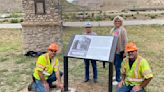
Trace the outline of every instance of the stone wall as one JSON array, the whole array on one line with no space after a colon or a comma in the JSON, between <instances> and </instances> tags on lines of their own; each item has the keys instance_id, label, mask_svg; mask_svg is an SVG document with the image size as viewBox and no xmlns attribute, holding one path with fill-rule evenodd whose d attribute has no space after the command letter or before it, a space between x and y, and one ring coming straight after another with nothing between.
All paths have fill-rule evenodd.
<instances>
[{"instance_id":1,"label":"stone wall","mask_svg":"<svg viewBox=\"0 0 164 92\"><path fill-rule=\"evenodd\" d=\"M22 1L23 9L25 14L24 19L24 21L29 22L56 22L60 21L59 18L60 20L58 13L57 4L57 0L45 0L45 10L46 14L35 14L35 5L34 1L36 0L24 0Z\"/></svg>"},{"instance_id":2,"label":"stone wall","mask_svg":"<svg viewBox=\"0 0 164 92\"><path fill-rule=\"evenodd\" d=\"M50 43L55 42L57 42L62 48L62 35L61 26L60 17L58 13L57 4L57 0L45 0L45 14L36 14L35 9L35 5L34 1L36 0L23 0L22 3L25 14L24 18L24 22L22 23L23 31L23 42L24 54L28 51L40 51L42 52L47 51L47 47L48 47ZM61 47L60 50L62 49Z\"/></svg>"}]
</instances>

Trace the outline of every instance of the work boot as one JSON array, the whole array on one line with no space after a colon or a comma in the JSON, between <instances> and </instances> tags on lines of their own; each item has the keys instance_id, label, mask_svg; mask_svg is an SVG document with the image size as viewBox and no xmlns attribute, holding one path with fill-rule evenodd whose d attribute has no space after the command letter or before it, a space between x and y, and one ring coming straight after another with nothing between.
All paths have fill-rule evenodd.
<instances>
[{"instance_id":1,"label":"work boot","mask_svg":"<svg viewBox=\"0 0 164 92\"><path fill-rule=\"evenodd\" d=\"M33 82L31 82L28 86L28 91L34 91L36 90L32 88L32 86Z\"/></svg>"},{"instance_id":2,"label":"work boot","mask_svg":"<svg viewBox=\"0 0 164 92\"><path fill-rule=\"evenodd\" d=\"M50 88L56 88L58 87L54 84L49 85Z\"/></svg>"},{"instance_id":3,"label":"work boot","mask_svg":"<svg viewBox=\"0 0 164 92\"><path fill-rule=\"evenodd\" d=\"M96 83L97 83L97 79L94 79L93 82Z\"/></svg>"},{"instance_id":4,"label":"work boot","mask_svg":"<svg viewBox=\"0 0 164 92\"><path fill-rule=\"evenodd\" d=\"M89 80L90 79L86 79L85 81L84 79L84 82L88 82Z\"/></svg>"}]
</instances>

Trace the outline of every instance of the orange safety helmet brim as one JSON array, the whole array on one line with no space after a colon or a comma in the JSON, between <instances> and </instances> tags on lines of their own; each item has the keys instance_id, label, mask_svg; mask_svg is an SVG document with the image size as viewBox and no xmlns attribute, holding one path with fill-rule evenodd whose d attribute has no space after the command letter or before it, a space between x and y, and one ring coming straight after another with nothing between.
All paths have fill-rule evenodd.
<instances>
[{"instance_id":1,"label":"orange safety helmet brim","mask_svg":"<svg viewBox=\"0 0 164 92\"><path fill-rule=\"evenodd\" d=\"M127 43L125 50L126 48L126 52L135 51L139 50L138 49L135 43L134 42L131 42Z\"/></svg>"},{"instance_id":2,"label":"orange safety helmet brim","mask_svg":"<svg viewBox=\"0 0 164 92\"><path fill-rule=\"evenodd\" d=\"M59 47L58 44L54 43L51 43L48 48L48 50L57 51L58 51Z\"/></svg>"}]
</instances>

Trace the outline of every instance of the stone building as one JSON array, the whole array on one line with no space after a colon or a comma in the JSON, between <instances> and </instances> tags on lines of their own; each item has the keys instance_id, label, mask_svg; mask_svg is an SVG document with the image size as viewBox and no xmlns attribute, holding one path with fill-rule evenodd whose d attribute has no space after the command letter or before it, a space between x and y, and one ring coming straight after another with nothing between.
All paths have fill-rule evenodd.
<instances>
[{"instance_id":1,"label":"stone building","mask_svg":"<svg viewBox=\"0 0 164 92\"><path fill-rule=\"evenodd\" d=\"M43 52L47 51L47 47L48 47L50 43L55 42L56 42L62 47L62 38L61 23L59 11L58 6L59 3L57 2L60 0L22 0L22 3L25 15L24 18L24 22L22 23L23 31L23 42L24 54L29 51L34 51L39 52L37 51ZM62 48L60 48L60 52L61 50Z\"/></svg>"}]
</instances>

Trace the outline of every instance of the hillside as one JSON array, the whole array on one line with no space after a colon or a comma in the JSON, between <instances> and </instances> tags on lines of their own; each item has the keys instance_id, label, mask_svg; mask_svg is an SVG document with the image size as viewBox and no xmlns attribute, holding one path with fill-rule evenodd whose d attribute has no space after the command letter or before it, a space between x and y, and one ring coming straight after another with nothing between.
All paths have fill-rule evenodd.
<instances>
[{"instance_id":1,"label":"hillside","mask_svg":"<svg viewBox=\"0 0 164 92\"><path fill-rule=\"evenodd\" d=\"M164 0L77 0L76 3L78 5L86 6L93 10L95 9L110 10L120 10L130 8L145 8L164 7Z\"/></svg>"},{"instance_id":2,"label":"hillside","mask_svg":"<svg viewBox=\"0 0 164 92\"><path fill-rule=\"evenodd\" d=\"M4 13L17 12L22 12L22 2L21 1L23 0L0 0L0 13Z\"/></svg>"},{"instance_id":3,"label":"hillside","mask_svg":"<svg viewBox=\"0 0 164 92\"><path fill-rule=\"evenodd\" d=\"M65 0L60 0L63 10L64 11L79 11L80 10L80 6L76 5L72 5L74 4L68 2Z\"/></svg>"},{"instance_id":4,"label":"hillside","mask_svg":"<svg viewBox=\"0 0 164 92\"><path fill-rule=\"evenodd\" d=\"M160 7L164 7L164 0L75 0L76 2L76 4L75 5L67 2L66 0L60 0L61 3L64 11L79 11L81 9L88 8L86 9L97 10L120 10L130 8L147 8ZM0 0L1 4L0 2L0 13L5 13L18 12L22 12L23 8L22 10L22 3L21 1L23 0ZM81 6L83 7L80 7Z\"/></svg>"},{"instance_id":5,"label":"hillside","mask_svg":"<svg viewBox=\"0 0 164 92\"><path fill-rule=\"evenodd\" d=\"M23 8L22 10L22 0L0 0L0 13L5 13L18 12L22 12ZM60 0L61 3L64 11L77 11L81 8L79 6L68 3L66 0Z\"/></svg>"}]
</instances>

